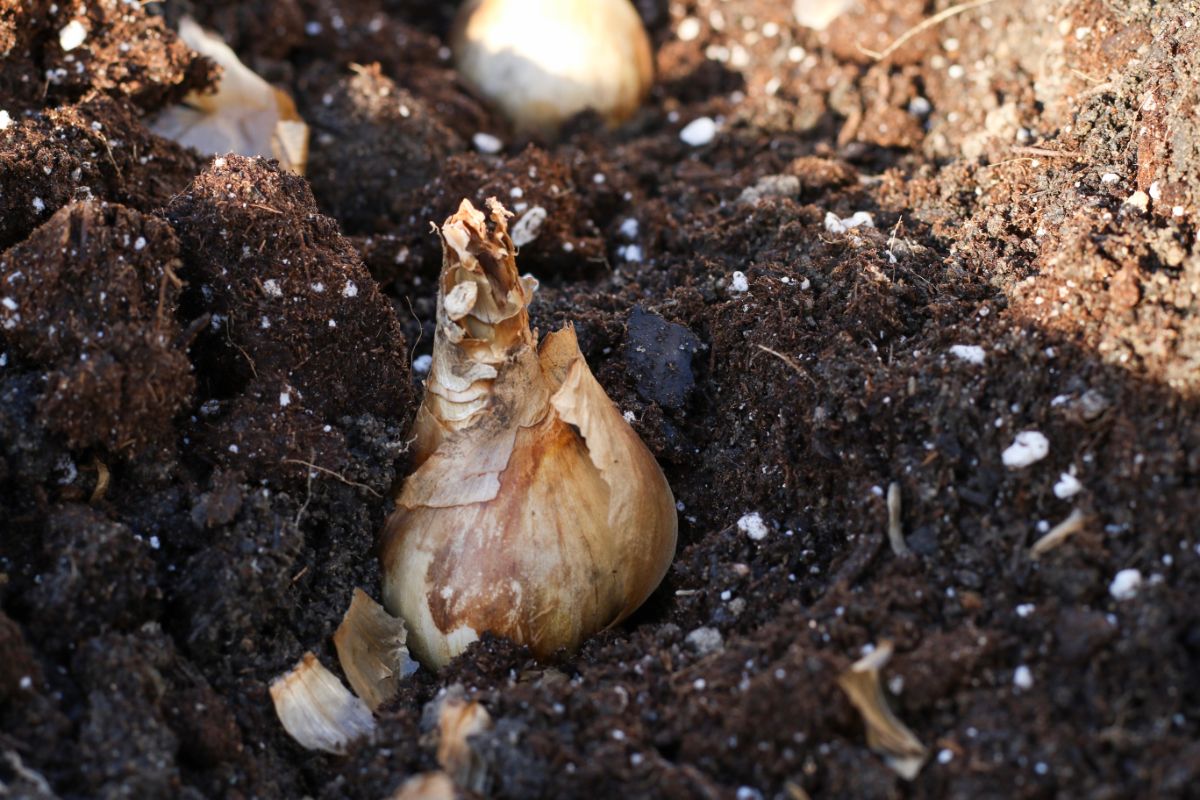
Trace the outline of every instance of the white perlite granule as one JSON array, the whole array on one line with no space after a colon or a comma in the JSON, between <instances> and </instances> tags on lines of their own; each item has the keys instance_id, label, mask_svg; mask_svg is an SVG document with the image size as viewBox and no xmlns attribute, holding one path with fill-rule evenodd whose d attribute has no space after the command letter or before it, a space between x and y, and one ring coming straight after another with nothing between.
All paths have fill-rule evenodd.
<instances>
[{"instance_id":1,"label":"white perlite granule","mask_svg":"<svg viewBox=\"0 0 1200 800\"><path fill-rule=\"evenodd\" d=\"M1049 451L1049 441L1043 434L1037 431L1024 431L1017 434L1012 445L1003 451L1002 460L1005 466L1012 469L1018 469L1026 467L1046 457Z\"/></svg>"},{"instance_id":2,"label":"white perlite granule","mask_svg":"<svg viewBox=\"0 0 1200 800\"><path fill-rule=\"evenodd\" d=\"M751 512L741 517L737 522L737 528L751 539L755 541L761 541L768 535L769 531L759 512Z\"/></svg>"}]
</instances>

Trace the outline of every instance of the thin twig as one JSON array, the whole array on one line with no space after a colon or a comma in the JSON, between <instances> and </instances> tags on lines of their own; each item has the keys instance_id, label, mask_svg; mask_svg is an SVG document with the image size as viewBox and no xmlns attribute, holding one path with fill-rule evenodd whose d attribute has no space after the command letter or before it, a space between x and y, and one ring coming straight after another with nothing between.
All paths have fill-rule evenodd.
<instances>
[{"instance_id":1,"label":"thin twig","mask_svg":"<svg viewBox=\"0 0 1200 800\"><path fill-rule=\"evenodd\" d=\"M768 353L778 358L802 376L809 380L815 387L818 383L800 365L787 355L760 344L756 345L759 349Z\"/></svg>"},{"instance_id":2,"label":"thin twig","mask_svg":"<svg viewBox=\"0 0 1200 800\"><path fill-rule=\"evenodd\" d=\"M1066 519L1059 523L1034 543L1030 550L1031 559L1037 560L1041 556L1065 542L1068 538L1084 529L1089 517L1081 510L1076 507Z\"/></svg>"},{"instance_id":3,"label":"thin twig","mask_svg":"<svg viewBox=\"0 0 1200 800\"><path fill-rule=\"evenodd\" d=\"M353 481L334 471L306 461L298 459L287 458L283 460L286 463L301 465L330 476L349 486L362 489L378 498L383 496L367 485Z\"/></svg>"},{"instance_id":4,"label":"thin twig","mask_svg":"<svg viewBox=\"0 0 1200 800\"><path fill-rule=\"evenodd\" d=\"M1015 153L1054 158L1076 158L1080 156L1079 152L1071 151L1062 151L1033 146L1012 146L1011 151Z\"/></svg>"},{"instance_id":5,"label":"thin twig","mask_svg":"<svg viewBox=\"0 0 1200 800\"><path fill-rule=\"evenodd\" d=\"M928 18L906 31L881 52L876 52L856 43L859 50L876 61L881 61L887 58L908 41L928 29L958 14L990 4L996 0L971 0L948 8Z\"/></svg>"}]
</instances>

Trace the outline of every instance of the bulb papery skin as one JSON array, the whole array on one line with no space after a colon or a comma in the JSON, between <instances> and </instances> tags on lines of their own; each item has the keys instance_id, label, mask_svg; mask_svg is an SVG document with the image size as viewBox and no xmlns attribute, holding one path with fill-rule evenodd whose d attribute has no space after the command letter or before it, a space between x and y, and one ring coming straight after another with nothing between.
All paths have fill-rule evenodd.
<instances>
[{"instance_id":1,"label":"bulb papery skin","mask_svg":"<svg viewBox=\"0 0 1200 800\"><path fill-rule=\"evenodd\" d=\"M539 657L577 648L586 638L627 618L660 583L673 558L678 531L674 498L658 464L592 375L570 326L546 336L539 348L525 312L535 284L518 276L504 208L489 199L492 226L467 200L440 230L444 253L432 367L414 427L414 464L381 537L384 606L408 625L410 649L424 665L439 668L487 631L528 646Z\"/></svg>"},{"instance_id":2,"label":"bulb papery skin","mask_svg":"<svg viewBox=\"0 0 1200 800\"><path fill-rule=\"evenodd\" d=\"M563 121L577 113L591 108L613 125L632 115L644 98L653 80L653 58L649 38L639 15L629 0L467 0L460 9L450 39L459 73L471 87L503 112L519 133L553 134Z\"/></svg>"}]
</instances>

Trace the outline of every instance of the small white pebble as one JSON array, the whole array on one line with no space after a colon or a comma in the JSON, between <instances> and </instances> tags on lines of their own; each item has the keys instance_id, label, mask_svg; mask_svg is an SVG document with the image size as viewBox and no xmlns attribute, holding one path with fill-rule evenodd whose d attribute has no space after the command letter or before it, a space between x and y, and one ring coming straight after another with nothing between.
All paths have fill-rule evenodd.
<instances>
[{"instance_id":1,"label":"small white pebble","mask_svg":"<svg viewBox=\"0 0 1200 800\"><path fill-rule=\"evenodd\" d=\"M947 749L943 749L938 752L937 759L938 763L944 765L950 763L954 757L953 751Z\"/></svg>"},{"instance_id":2,"label":"small white pebble","mask_svg":"<svg viewBox=\"0 0 1200 800\"><path fill-rule=\"evenodd\" d=\"M622 413L623 418L627 423L632 424L637 421L636 416L633 411L627 410Z\"/></svg>"},{"instance_id":3,"label":"small white pebble","mask_svg":"<svg viewBox=\"0 0 1200 800\"><path fill-rule=\"evenodd\" d=\"M742 271L734 271L729 286L729 291L736 293L743 293L749 290L749 285L747 277Z\"/></svg>"},{"instance_id":4,"label":"small white pebble","mask_svg":"<svg viewBox=\"0 0 1200 800\"><path fill-rule=\"evenodd\" d=\"M44 201L39 197L35 197L32 202L32 205L36 213L42 213L46 207Z\"/></svg>"},{"instance_id":5,"label":"small white pebble","mask_svg":"<svg viewBox=\"0 0 1200 800\"><path fill-rule=\"evenodd\" d=\"M737 526L738 530L744 533L751 539L755 541L760 541L766 538L769 531L761 516L758 512L751 512L741 517L737 522Z\"/></svg>"},{"instance_id":6,"label":"small white pebble","mask_svg":"<svg viewBox=\"0 0 1200 800\"><path fill-rule=\"evenodd\" d=\"M1020 618L1027 618L1035 612L1036 606L1030 603L1026 603L1024 604L1019 604L1016 608L1016 612Z\"/></svg>"},{"instance_id":7,"label":"small white pebble","mask_svg":"<svg viewBox=\"0 0 1200 800\"><path fill-rule=\"evenodd\" d=\"M1025 665L1020 665L1014 670L1013 677L1013 683L1016 688L1023 690L1027 690L1032 688L1034 682L1031 670Z\"/></svg>"},{"instance_id":8,"label":"small white pebble","mask_svg":"<svg viewBox=\"0 0 1200 800\"><path fill-rule=\"evenodd\" d=\"M680 139L686 144L693 147L699 147L710 143L715 137L717 130L716 122L711 117L701 117L687 124L680 132Z\"/></svg>"},{"instance_id":9,"label":"small white pebble","mask_svg":"<svg viewBox=\"0 0 1200 800\"><path fill-rule=\"evenodd\" d=\"M6 110L0 109L0 131L6 130L12 123L12 119L10 115Z\"/></svg>"},{"instance_id":10,"label":"small white pebble","mask_svg":"<svg viewBox=\"0 0 1200 800\"><path fill-rule=\"evenodd\" d=\"M321 282L316 282L310 285L313 292L320 294L325 292L325 285Z\"/></svg>"},{"instance_id":11,"label":"small white pebble","mask_svg":"<svg viewBox=\"0 0 1200 800\"><path fill-rule=\"evenodd\" d=\"M341 293L343 297L350 298L356 297L358 294L358 286L352 281L348 281L343 288Z\"/></svg>"},{"instance_id":12,"label":"small white pebble","mask_svg":"<svg viewBox=\"0 0 1200 800\"><path fill-rule=\"evenodd\" d=\"M6 309L10 311L16 311L19 306L16 301L9 297L4 297L0 302L0 304Z\"/></svg>"},{"instance_id":13,"label":"small white pebble","mask_svg":"<svg viewBox=\"0 0 1200 800\"><path fill-rule=\"evenodd\" d=\"M319 21L310 21L305 24L305 31L308 36L317 36L321 34L323 27Z\"/></svg>"},{"instance_id":14,"label":"small white pebble","mask_svg":"<svg viewBox=\"0 0 1200 800\"><path fill-rule=\"evenodd\" d=\"M87 30L79 20L72 20L60 30L59 37L60 46L63 51L68 52L77 48L87 39Z\"/></svg>"},{"instance_id":15,"label":"small white pebble","mask_svg":"<svg viewBox=\"0 0 1200 800\"><path fill-rule=\"evenodd\" d=\"M524 193L520 187L513 187L510 191L510 196L515 199L519 199L523 197Z\"/></svg>"},{"instance_id":16,"label":"small white pebble","mask_svg":"<svg viewBox=\"0 0 1200 800\"><path fill-rule=\"evenodd\" d=\"M617 253L624 261L632 263L640 263L643 259L643 252L641 246L634 244L624 245L617 248Z\"/></svg>"},{"instance_id":17,"label":"small white pebble","mask_svg":"<svg viewBox=\"0 0 1200 800\"><path fill-rule=\"evenodd\" d=\"M842 219L842 223L846 228L851 229L859 227L875 227L872 215L868 212L862 211L854 212L851 217Z\"/></svg>"},{"instance_id":18,"label":"small white pebble","mask_svg":"<svg viewBox=\"0 0 1200 800\"><path fill-rule=\"evenodd\" d=\"M415 358L412 363L412 369L415 373L422 374L428 373L432 365L432 355L426 354Z\"/></svg>"},{"instance_id":19,"label":"small white pebble","mask_svg":"<svg viewBox=\"0 0 1200 800\"><path fill-rule=\"evenodd\" d=\"M1003 465L1011 469L1017 469L1027 467L1046 457L1049 452L1049 441L1045 435L1037 431L1024 431L1017 434L1012 445L1003 451L1002 456Z\"/></svg>"},{"instance_id":20,"label":"small white pebble","mask_svg":"<svg viewBox=\"0 0 1200 800\"><path fill-rule=\"evenodd\" d=\"M155 535L151 535L148 540L149 545L152 549L157 550L161 548L161 543L159 538Z\"/></svg>"},{"instance_id":21,"label":"small white pebble","mask_svg":"<svg viewBox=\"0 0 1200 800\"><path fill-rule=\"evenodd\" d=\"M982 365L985 360L985 351L983 347L975 345L954 345L950 347L950 353L956 357L971 364Z\"/></svg>"},{"instance_id":22,"label":"small white pebble","mask_svg":"<svg viewBox=\"0 0 1200 800\"><path fill-rule=\"evenodd\" d=\"M922 96L916 96L909 103L907 109L909 113L915 116L925 116L931 113L932 109L932 104L928 99Z\"/></svg>"},{"instance_id":23,"label":"small white pebble","mask_svg":"<svg viewBox=\"0 0 1200 800\"><path fill-rule=\"evenodd\" d=\"M472 138L472 142L475 148L480 152L486 154L495 154L500 152L503 147L501 140L495 136L484 132L477 132Z\"/></svg>"},{"instance_id":24,"label":"small white pebble","mask_svg":"<svg viewBox=\"0 0 1200 800\"><path fill-rule=\"evenodd\" d=\"M274 279L269 279L263 282L263 290L268 296L275 297L282 297L283 294L278 282Z\"/></svg>"},{"instance_id":25,"label":"small white pebble","mask_svg":"<svg viewBox=\"0 0 1200 800\"><path fill-rule=\"evenodd\" d=\"M637 219L631 217L625 219L621 224L619 230L621 235L628 239L633 239L637 237L639 232L639 223Z\"/></svg>"},{"instance_id":26,"label":"small white pebble","mask_svg":"<svg viewBox=\"0 0 1200 800\"><path fill-rule=\"evenodd\" d=\"M706 687L706 680L703 678L698 678L694 680L693 685L694 689L698 691L703 691Z\"/></svg>"},{"instance_id":27,"label":"small white pebble","mask_svg":"<svg viewBox=\"0 0 1200 800\"><path fill-rule=\"evenodd\" d=\"M237 454L239 451L238 445L234 444L230 444L228 448L229 453Z\"/></svg>"},{"instance_id":28,"label":"small white pebble","mask_svg":"<svg viewBox=\"0 0 1200 800\"><path fill-rule=\"evenodd\" d=\"M1138 569L1123 569L1115 575L1109 587L1109 593L1115 600L1122 601L1134 598L1137 594L1143 581L1142 575Z\"/></svg>"},{"instance_id":29,"label":"small white pebble","mask_svg":"<svg viewBox=\"0 0 1200 800\"><path fill-rule=\"evenodd\" d=\"M1053 488L1054 494L1060 499L1067 499L1072 497L1079 493L1083 488L1082 483L1073 475L1064 472L1060 474L1060 478Z\"/></svg>"},{"instance_id":30,"label":"small white pebble","mask_svg":"<svg viewBox=\"0 0 1200 800\"><path fill-rule=\"evenodd\" d=\"M1143 213L1147 212L1150 199L1146 192L1139 190L1131 194L1124 202L1126 204Z\"/></svg>"},{"instance_id":31,"label":"small white pebble","mask_svg":"<svg viewBox=\"0 0 1200 800\"><path fill-rule=\"evenodd\" d=\"M291 399L290 392L284 391L279 394L279 403L281 407L286 407L290 405Z\"/></svg>"},{"instance_id":32,"label":"small white pebble","mask_svg":"<svg viewBox=\"0 0 1200 800\"><path fill-rule=\"evenodd\" d=\"M1104 184L1111 184L1116 183L1119 179L1119 175L1115 173L1111 172L1106 172L1101 177L1101 182Z\"/></svg>"},{"instance_id":33,"label":"small white pebble","mask_svg":"<svg viewBox=\"0 0 1200 800\"><path fill-rule=\"evenodd\" d=\"M27 676L22 676L19 680L19 687L23 690L27 690L31 689L33 684L31 676L25 675Z\"/></svg>"},{"instance_id":34,"label":"small white pebble","mask_svg":"<svg viewBox=\"0 0 1200 800\"><path fill-rule=\"evenodd\" d=\"M861 226L866 227L875 227L872 215L864 211L859 211L846 218L839 218L834 212L827 212L824 221L825 230L832 234L842 234L850 230Z\"/></svg>"},{"instance_id":35,"label":"small white pebble","mask_svg":"<svg viewBox=\"0 0 1200 800\"><path fill-rule=\"evenodd\" d=\"M955 79L961 79L965 74L965 68L959 64L953 64L948 68L947 73L950 78Z\"/></svg>"},{"instance_id":36,"label":"small white pebble","mask_svg":"<svg viewBox=\"0 0 1200 800\"><path fill-rule=\"evenodd\" d=\"M697 18L689 16L680 21L677 30L677 36L680 41L686 42L695 40L701 34L701 22Z\"/></svg>"},{"instance_id":37,"label":"small white pebble","mask_svg":"<svg viewBox=\"0 0 1200 800\"><path fill-rule=\"evenodd\" d=\"M337 327L337 324L335 320L331 319L329 320L328 321L328 327L332 329Z\"/></svg>"},{"instance_id":38,"label":"small white pebble","mask_svg":"<svg viewBox=\"0 0 1200 800\"><path fill-rule=\"evenodd\" d=\"M1148 188L1149 198L1157 202L1161 199L1161 186L1159 181L1153 181Z\"/></svg>"}]
</instances>

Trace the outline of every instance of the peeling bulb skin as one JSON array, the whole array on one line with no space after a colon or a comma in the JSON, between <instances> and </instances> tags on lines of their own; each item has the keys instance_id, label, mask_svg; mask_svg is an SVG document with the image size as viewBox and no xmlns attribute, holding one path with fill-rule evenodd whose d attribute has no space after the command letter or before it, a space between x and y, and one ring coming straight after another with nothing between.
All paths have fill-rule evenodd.
<instances>
[{"instance_id":1,"label":"peeling bulb skin","mask_svg":"<svg viewBox=\"0 0 1200 800\"><path fill-rule=\"evenodd\" d=\"M544 658L561 648L575 649L588 637L623 620L645 600L663 578L675 551L677 524L673 495L655 459L609 399L588 368L571 326L550 334L538 346L526 310L536 283L519 276L507 227L508 214L496 200L489 200L490 219L466 201L440 230L444 249L432 367L414 427L414 469L403 485L381 539L385 606L409 626L408 646L422 663L438 669L485 632L506 636Z\"/></svg>"},{"instance_id":2,"label":"peeling bulb skin","mask_svg":"<svg viewBox=\"0 0 1200 800\"><path fill-rule=\"evenodd\" d=\"M466 0L459 12L449 38L457 66L465 82L502 112L520 133L552 136L564 121L583 110L593 109L613 125L625 120L636 110L648 92L653 79L653 58L649 38L634 6L627 0Z\"/></svg>"},{"instance_id":3,"label":"peeling bulb skin","mask_svg":"<svg viewBox=\"0 0 1200 800\"><path fill-rule=\"evenodd\" d=\"M299 116L291 96L272 86L242 63L234 52L216 35L205 30L190 17L182 17L179 26L179 37L187 46L217 63L223 71L213 93L191 92L180 105L166 109L149 122L149 127L157 134L208 155L221 155L232 152L243 155L275 158L287 170L303 175L307 166L309 129Z\"/></svg>"}]
</instances>

